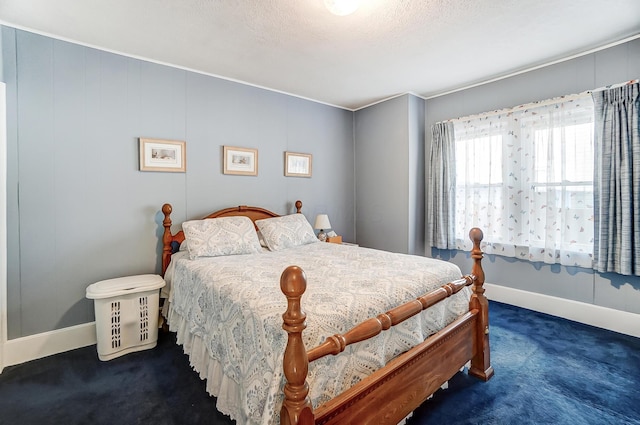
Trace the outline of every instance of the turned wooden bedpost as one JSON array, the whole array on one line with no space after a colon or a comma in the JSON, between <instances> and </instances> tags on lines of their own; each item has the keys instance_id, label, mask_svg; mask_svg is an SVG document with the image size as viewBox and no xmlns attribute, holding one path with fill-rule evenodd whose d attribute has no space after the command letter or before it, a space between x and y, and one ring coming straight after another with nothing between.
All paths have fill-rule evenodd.
<instances>
[{"instance_id":1,"label":"turned wooden bedpost","mask_svg":"<svg viewBox=\"0 0 640 425\"><path fill-rule=\"evenodd\" d=\"M164 215L163 225L164 229L163 238L162 268L162 273L163 277L171 258L172 251L171 247L172 237L171 228L172 222L170 218L170 215L172 211L172 206L167 203L162 206L162 211Z\"/></svg>"},{"instance_id":2,"label":"turned wooden bedpost","mask_svg":"<svg viewBox=\"0 0 640 425\"><path fill-rule=\"evenodd\" d=\"M471 256L473 260L472 274L475 278L472 289L473 293L470 302L470 310L478 309L479 313L478 324L474 341L476 355L472 359L469 374L485 381L489 380L493 376L494 371L490 363L489 332L489 324L488 301L484 294L485 290L483 286L485 278L481 263L483 255L480 245L483 238L483 232L478 228L472 228L469 233L470 238L473 243L473 248L471 252Z\"/></svg>"},{"instance_id":3,"label":"turned wooden bedpost","mask_svg":"<svg viewBox=\"0 0 640 425\"><path fill-rule=\"evenodd\" d=\"M301 332L306 328L306 315L301 308L301 298L306 289L306 277L303 270L296 266L290 266L281 274L280 285L282 292L286 295L288 304L287 309L283 316L283 328L288 334L288 339L283 361L284 373L286 380L284 391L285 396L281 410L280 417L280 425L310 425L314 424L313 408L308 394L309 388L306 379L308 371L308 359Z\"/></svg>"}]
</instances>

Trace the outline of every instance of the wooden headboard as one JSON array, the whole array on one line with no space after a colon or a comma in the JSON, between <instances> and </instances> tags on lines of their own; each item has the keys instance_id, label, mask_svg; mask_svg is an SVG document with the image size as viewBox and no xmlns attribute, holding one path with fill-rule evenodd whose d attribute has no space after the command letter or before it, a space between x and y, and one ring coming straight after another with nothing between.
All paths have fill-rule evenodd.
<instances>
[{"instance_id":1,"label":"wooden headboard","mask_svg":"<svg viewBox=\"0 0 640 425\"><path fill-rule=\"evenodd\" d=\"M180 244L184 241L185 237L182 229L173 235L171 231L172 222L170 216L172 212L172 205L167 203L162 206L162 211L164 215L163 225L164 229L163 237L162 272L163 277L169 263L172 255ZM243 205L235 207L229 208L216 211L202 218L207 219L234 216L245 216L251 219L255 227L255 221L262 219L274 217L279 217L280 215L263 208ZM300 200L295 201L296 213L301 213L302 203Z\"/></svg>"}]
</instances>

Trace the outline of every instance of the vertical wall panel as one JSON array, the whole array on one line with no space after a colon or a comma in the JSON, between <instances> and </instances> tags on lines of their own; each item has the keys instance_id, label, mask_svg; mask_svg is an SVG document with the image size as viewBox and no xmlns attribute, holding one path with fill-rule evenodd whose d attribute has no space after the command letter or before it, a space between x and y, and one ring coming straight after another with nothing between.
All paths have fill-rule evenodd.
<instances>
[{"instance_id":1,"label":"vertical wall panel","mask_svg":"<svg viewBox=\"0 0 640 425\"><path fill-rule=\"evenodd\" d=\"M56 186L55 177L56 161L60 159L61 150L56 147L54 136L55 108L53 72L54 55L53 40L26 33L18 33L17 40L18 96L18 115L19 199L21 307L20 316L22 334L35 333L42 325L43 318L48 318L50 328L58 321L55 291L51 276L55 275L56 265L55 259L56 241Z\"/></svg>"},{"instance_id":2,"label":"vertical wall panel","mask_svg":"<svg viewBox=\"0 0 640 425\"><path fill-rule=\"evenodd\" d=\"M6 84L7 154L7 316L17 320L7 320L7 337L10 339L21 334L20 310L21 302L20 273L19 230L18 187L18 174L17 113L17 89L16 85L17 71L16 32L6 27L0 27L2 34L2 78Z\"/></svg>"},{"instance_id":3,"label":"vertical wall panel","mask_svg":"<svg viewBox=\"0 0 640 425\"><path fill-rule=\"evenodd\" d=\"M356 154L356 203L357 207L356 218L358 242L364 246L396 252L408 253L408 194L410 185L408 167L409 142L408 137L408 96L403 96L357 111L355 115Z\"/></svg>"},{"instance_id":4,"label":"vertical wall panel","mask_svg":"<svg viewBox=\"0 0 640 425\"><path fill-rule=\"evenodd\" d=\"M47 290L38 289L42 292L49 292L48 303L55 309L56 327L63 327L75 324L78 318L89 319L88 311L89 301L77 298L76 294L86 288L87 267L82 267L91 263L89 252L78 250L77 246L90 246L89 232L78 233L75 229L91 229L95 218L89 216L83 208L73 208L79 199L90 200L92 194L90 189L88 177L91 172L91 163L87 155L88 138L86 123L86 73L85 49L79 46L53 41L53 130L50 136L55 150L55 159L52 163L54 168L51 176L54 186L54 197L49 209L53 214L53 219L48 223L55 231L52 241L52 251L49 255L55 263L50 266L53 272L34 285L48 283ZM24 264L32 268L39 259L33 258ZM28 333L36 332L39 326L36 322L31 325L33 329L25 329ZM40 293L33 296L42 298ZM76 270L71 275L68 270Z\"/></svg>"},{"instance_id":5,"label":"vertical wall panel","mask_svg":"<svg viewBox=\"0 0 640 425\"><path fill-rule=\"evenodd\" d=\"M409 146L408 159L409 180L408 192L409 199L408 210L408 252L411 254L424 255L425 226L424 225L425 207L424 142L425 138L424 125L424 100L413 96L408 96L409 105L408 114L408 123L409 133L408 142Z\"/></svg>"}]
</instances>

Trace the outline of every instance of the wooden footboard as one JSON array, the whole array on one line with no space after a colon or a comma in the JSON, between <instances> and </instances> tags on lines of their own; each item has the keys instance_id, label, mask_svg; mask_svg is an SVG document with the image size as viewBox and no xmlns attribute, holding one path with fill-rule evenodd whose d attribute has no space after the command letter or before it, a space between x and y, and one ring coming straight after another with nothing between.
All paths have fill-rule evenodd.
<instances>
[{"instance_id":1,"label":"wooden footboard","mask_svg":"<svg viewBox=\"0 0 640 425\"><path fill-rule=\"evenodd\" d=\"M480 229L475 228L469 233L473 243L472 257L474 261L471 274L441 287L405 304L365 321L343 334L331 336L319 346L307 351L302 338L306 316L302 310L300 300L306 288L306 278L302 269L294 266L287 268L281 276L281 288L288 301L287 311L283 315L283 329L289 334L283 362L284 372L287 381L284 388L285 397L281 411L281 424L290 425L365 423L396 424L421 404L470 360L470 374L486 381L494 375L490 363L488 302L484 294L484 274L481 264L483 254L479 246L483 236ZM308 395L309 389L306 380L309 362L330 354L337 355L349 345L373 337L415 315L429 307L458 292L467 285L473 285L469 311L452 323L417 346L395 358L385 366L343 393L314 410Z\"/></svg>"}]
</instances>

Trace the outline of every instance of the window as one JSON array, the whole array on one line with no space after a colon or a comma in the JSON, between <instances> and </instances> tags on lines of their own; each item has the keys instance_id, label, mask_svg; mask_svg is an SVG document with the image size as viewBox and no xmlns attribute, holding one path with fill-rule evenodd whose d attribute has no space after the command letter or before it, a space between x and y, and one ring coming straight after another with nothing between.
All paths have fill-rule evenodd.
<instances>
[{"instance_id":1,"label":"window","mask_svg":"<svg viewBox=\"0 0 640 425\"><path fill-rule=\"evenodd\" d=\"M477 226L484 230L485 252L549 263L592 267L593 223L593 106L590 95L568 97L472 117L454 120L456 178L455 199L455 236L458 249L469 249L466 235L470 227Z\"/></svg>"}]
</instances>

